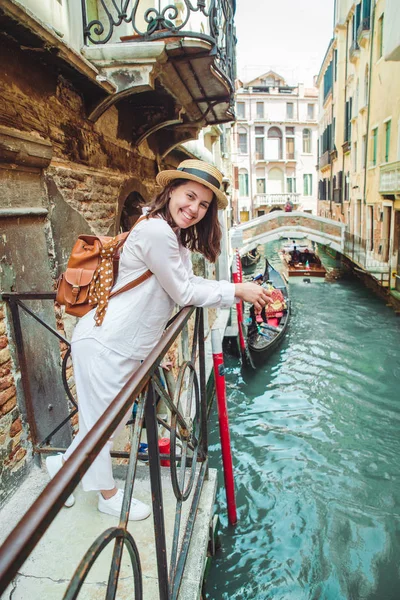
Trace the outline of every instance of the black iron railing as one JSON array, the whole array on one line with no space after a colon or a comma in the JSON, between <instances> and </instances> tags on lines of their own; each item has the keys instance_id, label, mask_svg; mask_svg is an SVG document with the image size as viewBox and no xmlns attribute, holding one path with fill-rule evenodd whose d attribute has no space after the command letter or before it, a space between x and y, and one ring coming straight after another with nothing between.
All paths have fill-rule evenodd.
<instances>
[{"instance_id":1,"label":"black iron railing","mask_svg":"<svg viewBox=\"0 0 400 600\"><path fill-rule=\"evenodd\" d=\"M370 30L370 16L368 16L362 19L357 31L357 40L359 39L362 33Z\"/></svg>"},{"instance_id":2,"label":"black iron railing","mask_svg":"<svg viewBox=\"0 0 400 600\"><path fill-rule=\"evenodd\" d=\"M145 417L148 443L158 577L159 595L160 600L175 600L179 593L203 484L207 474L207 412L203 316L202 309L187 306L171 319L162 338L149 356L121 390L95 426L87 435L56 476L47 486L0 548L0 594L4 591L41 538L89 467L136 399L138 404L136 416L132 428L130 453L113 453L120 457L129 457L123 504L119 525L108 529L95 540L81 561L64 595L64 600L72 600L78 597L81 588L91 568L101 553L109 544L115 543L107 588L106 598L115 598L124 546L129 553L133 575L132 597L138 600L143 598L140 556L133 537L127 530L129 507L133 491L142 426ZM23 334L20 321L20 310L28 314L56 336L61 341L69 346L68 341L57 331L43 321L25 304L25 300L54 300L54 293L43 294L37 293L22 294L10 293L2 296L10 306L29 423L34 430L33 411L28 409L31 399L23 346ZM160 378L159 366L162 359L185 328L194 311L195 318L190 358L181 365L175 380L170 372L163 383ZM176 499L175 522L170 560L168 565L161 479L160 458L170 460L171 480ZM158 441L158 422L170 431L170 455L159 454ZM54 448L48 445L54 433L66 424L65 418L44 440L34 440L34 450L39 453L54 452ZM163 400L170 413L169 423L157 417L156 407L159 397ZM62 361L63 379L67 396L75 406L69 418L76 412L76 403L68 388L66 374L67 354ZM182 505L185 501L190 502L189 514L184 530L181 523Z\"/></svg>"},{"instance_id":3,"label":"black iron railing","mask_svg":"<svg viewBox=\"0 0 400 600\"><path fill-rule=\"evenodd\" d=\"M116 29L123 26L125 37L128 24L130 37L129 41L138 42L164 39L174 37L180 38L187 37L209 41L213 46L218 65L228 76L232 83L236 78L235 67L236 63L235 54L236 42L234 20L235 0L199 0L195 3L187 0L165 4L159 0L154 0L153 6L149 7L149 2L142 0L97 0L95 14L93 14L93 3L88 0L81 0L83 20L83 31L85 44L105 44L112 39ZM192 17L197 15L201 18L195 20L195 25L191 24Z\"/></svg>"}]
</instances>

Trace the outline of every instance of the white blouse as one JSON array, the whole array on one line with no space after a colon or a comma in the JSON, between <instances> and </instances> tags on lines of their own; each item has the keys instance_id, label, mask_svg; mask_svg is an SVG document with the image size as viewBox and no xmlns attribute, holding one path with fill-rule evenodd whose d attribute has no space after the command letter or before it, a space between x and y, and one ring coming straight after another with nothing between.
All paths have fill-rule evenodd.
<instances>
[{"instance_id":1,"label":"white blouse","mask_svg":"<svg viewBox=\"0 0 400 600\"><path fill-rule=\"evenodd\" d=\"M118 279L113 289L117 290L142 274L148 269L154 274L147 280L138 286L111 299L102 326L95 327L94 309L80 319L73 333L72 342L90 338L94 339L110 349L124 356L139 360L145 359L159 340L176 304L182 307L192 305L199 307L230 307L234 301L234 284L227 281L212 281L194 275L189 250L181 245L179 233L175 233L163 218L150 218L137 224L125 242L120 260Z\"/></svg>"}]
</instances>

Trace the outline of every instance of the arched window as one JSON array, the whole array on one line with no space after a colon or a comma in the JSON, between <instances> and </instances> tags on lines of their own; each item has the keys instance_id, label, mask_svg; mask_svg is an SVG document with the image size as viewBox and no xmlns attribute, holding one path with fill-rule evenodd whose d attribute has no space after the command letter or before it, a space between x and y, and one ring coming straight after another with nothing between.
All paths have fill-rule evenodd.
<instances>
[{"instance_id":1,"label":"arched window","mask_svg":"<svg viewBox=\"0 0 400 600\"><path fill-rule=\"evenodd\" d=\"M367 106L368 102L369 88L369 68L367 63L365 70L364 87L364 106Z\"/></svg>"},{"instance_id":2,"label":"arched window","mask_svg":"<svg viewBox=\"0 0 400 600\"><path fill-rule=\"evenodd\" d=\"M307 128L303 130L303 153L308 153L308 154L312 152L311 130Z\"/></svg>"},{"instance_id":3,"label":"arched window","mask_svg":"<svg viewBox=\"0 0 400 600\"><path fill-rule=\"evenodd\" d=\"M247 154L248 152L248 148L247 133L246 129L242 128L241 127L238 131L238 148L239 154Z\"/></svg>"},{"instance_id":4,"label":"arched window","mask_svg":"<svg viewBox=\"0 0 400 600\"><path fill-rule=\"evenodd\" d=\"M248 197L249 195L249 180L248 171L245 169L240 169L239 174L239 196L242 197Z\"/></svg>"},{"instance_id":5,"label":"arched window","mask_svg":"<svg viewBox=\"0 0 400 600\"><path fill-rule=\"evenodd\" d=\"M272 127L268 130L267 151L267 159L272 160L277 160L282 159L282 134L281 130L277 127Z\"/></svg>"}]
</instances>

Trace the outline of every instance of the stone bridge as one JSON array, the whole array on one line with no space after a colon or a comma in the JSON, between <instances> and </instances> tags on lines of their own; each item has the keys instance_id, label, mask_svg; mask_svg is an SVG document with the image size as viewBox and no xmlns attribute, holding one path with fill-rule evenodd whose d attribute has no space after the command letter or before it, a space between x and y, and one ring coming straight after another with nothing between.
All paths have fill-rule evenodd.
<instances>
[{"instance_id":1,"label":"stone bridge","mask_svg":"<svg viewBox=\"0 0 400 600\"><path fill-rule=\"evenodd\" d=\"M297 211L286 213L282 211L273 211L273 212L249 221L231 229L231 249L238 249L242 256L257 245L284 238L290 238L298 240L307 239L331 248L344 254L345 224L329 219Z\"/></svg>"}]
</instances>

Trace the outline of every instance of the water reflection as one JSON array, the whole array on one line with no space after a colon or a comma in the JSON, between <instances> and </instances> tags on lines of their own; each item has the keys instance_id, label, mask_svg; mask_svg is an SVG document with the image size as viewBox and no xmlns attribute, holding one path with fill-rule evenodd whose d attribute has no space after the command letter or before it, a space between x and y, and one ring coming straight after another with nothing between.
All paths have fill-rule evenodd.
<instances>
[{"instance_id":1,"label":"water reflection","mask_svg":"<svg viewBox=\"0 0 400 600\"><path fill-rule=\"evenodd\" d=\"M241 372L235 359L226 360L230 420L236 480L239 523L235 528L228 528L225 512L225 494L221 484L218 496L222 524L221 529L222 548L213 562L207 585L207 599L340 600L398 600L400 596L400 468L398 459L400 448L400 380L399 357L400 323L391 310L358 283L344 280L333 284L295 284L292 288L293 315L288 336L281 347L265 366L249 376ZM220 452L214 419L212 455L212 466L220 466Z\"/></svg>"}]
</instances>

